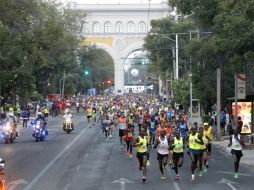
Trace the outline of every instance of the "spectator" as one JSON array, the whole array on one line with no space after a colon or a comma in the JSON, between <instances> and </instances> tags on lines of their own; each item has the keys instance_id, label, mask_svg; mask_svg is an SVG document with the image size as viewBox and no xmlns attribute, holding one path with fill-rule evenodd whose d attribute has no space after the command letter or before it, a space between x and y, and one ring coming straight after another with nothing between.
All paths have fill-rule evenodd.
<instances>
[{"instance_id":1,"label":"spectator","mask_svg":"<svg viewBox=\"0 0 254 190\"><path fill-rule=\"evenodd\" d=\"M29 113L28 109L26 109L22 112L23 124L23 128L26 127L27 129L27 124L29 120L30 115L30 111Z\"/></svg>"},{"instance_id":2,"label":"spectator","mask_svg":"<svg viewBox=\"0 0 254 190\"><path fill-rule=\"evenodd\" d=\"M220 118L220 123L221 127L220 125L221 129L222 135L225 136L225 131L226 119L226 115L224 111L221 111Z\"/></svg>"},{"instance_id":3,"label":"spectator","mask_svg":"<svg viewBox=\"0 0 254 190\"><path fill-rule=\"evenodd\" d=\"M239 131L236 131L240 134L242 130L243 125L243 121L242 121L240 116L238 116L238 123L237 130Z\"/></svg>"}]
</instances>

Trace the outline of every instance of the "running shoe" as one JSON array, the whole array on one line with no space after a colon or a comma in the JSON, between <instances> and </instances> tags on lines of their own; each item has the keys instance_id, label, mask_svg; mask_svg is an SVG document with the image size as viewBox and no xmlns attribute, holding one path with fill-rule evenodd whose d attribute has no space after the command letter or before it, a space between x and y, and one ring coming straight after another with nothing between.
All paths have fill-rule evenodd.
<instances>
[{"instance_id":1,"label":"running shoe","mask_svg":"<svg viewBox=\"0 0 254 190\"><path fill-rule=\"evenodd\" d=\"M203 175L203 171L199 171L199 177L202 177Z\"/></svg>"},{"instance_id":2,"label":"running shoe","mask_svg":"<svg viewBox=\"0 0 254 190\"><path fill-rule=\"evenodd\" d=\"M132 158L132 154L129 154L129 158Z\"/></svg>"},{"instance_id":3,"label":"running shoe","mask_svg":"<svg viewBox=\"0 0 254 190\"><path fill-rule=\"evenodd\" d=\"M191 178L191 182L194 183L195 181L195 175L193 174Z\"/></svg>"},{"instance_id":4,"label":"running shoe","mask_svg":"<svg viewBox=\"0 0 254 190\"><path fill-rule=\"evenodd\" d=\"M205 173L209 172L208 171L206 167L203 169L204 174Z\"/></svg>"},{"instance_id":5,"label":"running shoe","mask_svg":"<svg viewBox=\"0 0 254 190\"><path fill-rule=\"evenodd\" d=\"M234 176L235 179L238 179L239 178L239 174L237 173L235 173Z\"/></svg>"},{"instance_id":6,"label":"running shoe","mask_svg":"<svg viewBox=\"0 0 254 190\"><path fill-rule=\"evenodd\" d=\"M144 183L146 183L146 177L142 177L143 184Z\"/></svg>"},{"instance_id":7,"label":"running shoe","mask_svg":"<svg viewBox=\"0 0 254 190\"><path fill-rule=\"evenodd\" d=\"M161 176L161 180L166 180L166 177L165 176Z\"/></svg>"},{"instance_id":8,"label":"running shoe","mask_svg":"<svg viewBox=\"0 0 254 190\"><path fill-rule=\"evenodd\" d=\"M176 180L180 180L180 175L176 175Z\"/></svg>"},{"instance_id":9,"label":"running shoe","mask_svg":"<svg viewBox=\"0 0 254 190\"><path fill-rule=\"evenodd\" d=\"M147 161L147 166L150 166L151 164L151 163L148 159Z\"/></svg>"}]
</instances>

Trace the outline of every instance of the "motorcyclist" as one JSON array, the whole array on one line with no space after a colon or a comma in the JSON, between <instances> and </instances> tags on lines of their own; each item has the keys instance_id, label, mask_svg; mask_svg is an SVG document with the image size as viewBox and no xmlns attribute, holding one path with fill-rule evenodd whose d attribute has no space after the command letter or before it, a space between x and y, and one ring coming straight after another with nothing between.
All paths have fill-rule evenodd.
<instances>
[{"instance_id":1,"label":"motorcyclist","mask_svg":"<svg viewBox=\"0 0 254 190\"><path fill-rule=\"evenodd\" d=\"M44 118L45 117L43 117L41 112L38 112L37 117L34 122L35 122L35 124L39 121L41 125L42 125L44 130L46 129L46 124L47 124Z\"/></svg>"},{"instance_id":2,"label":"motorcyclist","mask_svg":"<svg viewBox=\"0 0 254 190\"><path fill-rule=\"evenodd\" d=\"M64 119L63 128L66 120L71 120L72 116L71 111L68 109L63 117ZM71 126L74 131L74 126L72 121L71 123Z\"/></svg>"}]
</instances>

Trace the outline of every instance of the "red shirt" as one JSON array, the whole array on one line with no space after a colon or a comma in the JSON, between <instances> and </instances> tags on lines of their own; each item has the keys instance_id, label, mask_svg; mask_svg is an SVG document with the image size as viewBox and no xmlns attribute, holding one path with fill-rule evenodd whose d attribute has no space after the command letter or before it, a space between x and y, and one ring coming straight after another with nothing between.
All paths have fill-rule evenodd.
<instances>
[{"instance_id":1,"label":"red shirt","mask_svg":"<svg viewBox=\"0 0 254 190\"><path fill-rule=\"evenodd\" d=\"M126 136L125 137L126 141L128 141L133 140L133 135L134 137L133 132L134 134L134 129L132 128L127 128L126 131Z\"/></svg>"}]
</instances>

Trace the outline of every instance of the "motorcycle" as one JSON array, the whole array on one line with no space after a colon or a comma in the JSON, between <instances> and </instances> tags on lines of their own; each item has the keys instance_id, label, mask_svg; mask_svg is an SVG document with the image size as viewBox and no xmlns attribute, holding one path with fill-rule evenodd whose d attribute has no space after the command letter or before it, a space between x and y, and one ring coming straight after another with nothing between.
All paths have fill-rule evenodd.
<instances>
[{"instance_id":1,"label":"motorcycle","mask_svg":"<svg viewBox=\"0 0 254 190\"><path fill-rule=\"evenodd\" d=\"M4 177L4 168L5 170L4 166L5 160L4 161L1 157L0 159L0 190L5 190L5 182L6 184Z\"/></svg>"},{"instance_id":2,"label":"motorcycle","mask_svg":"<svg viewBox=\"0 0 254 190\"><path fill-rule=\"evenodd\" d=\"M73 123L71 119L66 119L63 124L63 131L67 132L65 133L70 133L73 129Z\"/></svg>"},{"instance_id":3,"label":"motorcycle","mask_svg":"<svg viewBox=\"0 0 254 190\"><path fill-rule=\"evenodd\" d=\"M15 142L14 141L18 135L16 131L15 130L15 126L14 128L10 122L5 122L7 123L3 126L3 130L1 135L2 137L2 138L6 144L11 143Z\"/></svg>"},{"instance_id":4,"label":"motorcycle","mask_svg":"<svg viewBox=\"0 0 254 190\"><path fill-rule=\"evenodd\" d=\"M34 121L30 124L32 124L33 130L32 136L34 137L36 142L41 141L43 141L45 139L48 134L48 132L45 128L44 124L43 124L39 121Z\"/></svg>"}]
</instances>

